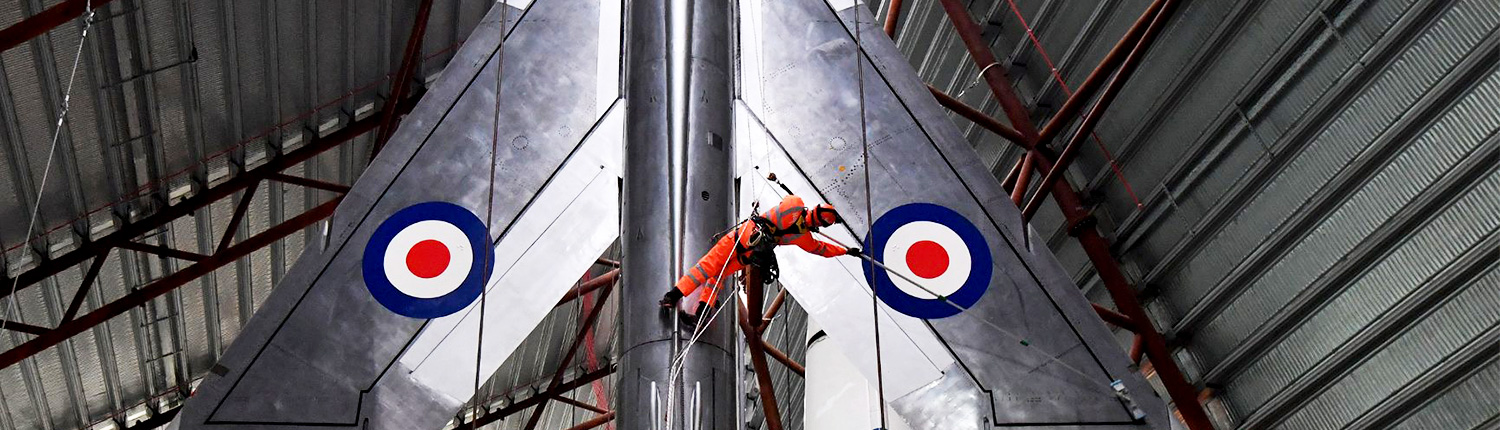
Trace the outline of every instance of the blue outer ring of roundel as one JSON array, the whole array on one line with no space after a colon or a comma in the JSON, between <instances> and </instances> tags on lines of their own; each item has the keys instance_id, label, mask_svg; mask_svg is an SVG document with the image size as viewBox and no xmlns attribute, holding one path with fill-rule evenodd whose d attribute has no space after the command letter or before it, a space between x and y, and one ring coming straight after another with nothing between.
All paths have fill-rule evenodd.
<instances>
[{"instance_id":1,"label":"blue outer ring of roundel","mask_svg":"<svg viewBox=\"0 0 1500 430\"><path fill-rule=\"evenodd\" d=\"M491 273L493 262L480 252L489 249L487 230L482 220L466 208L451 203L434 201L416 204L397 211L378 226L367 243L362 260L362 270L365 283L372 296L385 307L398 314L409 317L427 319L449 315L465 308L482 293L484 273ZM443 296L431 298L418 298L404 294L393 285L385 274L383 262L388 245L396 234L408 226L426 220L445 221L459 228L469 240L470 249L475 252L474 263L469 272L458 288Z\"/></svg>"},{"instance_id":2,"label":"blue outer ring of roundel","mask_svg":"<svg viewBox=\"0 0 1500 430\"><path fill-rule=\"evenodd\" d=\"M969 251L973 262L969 276L960 288L947 297L951 304L939 299L918 298L903 291L892 282L891 276L887 271L867 263L863 264L866 278L875 289L877 297L897 311L913 317L925 319L941 319L961 313L953 304L966 309L977 303L987 290L993 271L993 262L989 247L983 235L975 225L962 215L946 207L928 203L910 203L890 210L880 216L872 226L873 234L866 238L866 252L877 261L886 262L883 254L887 239L900 227L915 221L930 221L949 227L963 240Z\"/></svg>"}]
</instances>

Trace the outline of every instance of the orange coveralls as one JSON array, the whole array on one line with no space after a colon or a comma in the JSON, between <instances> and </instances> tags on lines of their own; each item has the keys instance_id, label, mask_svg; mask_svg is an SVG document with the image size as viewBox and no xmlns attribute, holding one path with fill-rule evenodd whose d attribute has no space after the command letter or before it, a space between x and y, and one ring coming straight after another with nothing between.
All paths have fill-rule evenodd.
<instances>
[{"instance_id":1,"label":"orange coveralls","mask_svg":"<svg viewBox=\"0 0 1500 430\"><path fill-rule=\"evenodd\" d=\"M707 303L715 303L721 281L727 277L731 278L744 267L738 256L730 257L735 251L735 237L739 238L741 251L749 248L749 241L756 227L753 221L742 221L732 232L727 233L691 268L678 281L675 287L686 297L702 286L710 288L702 299ZM762 216L770 220L780 230L793 232L778 238L777 245L796 245L807 252L827 257L845 255L848 251L841 246L815 239L805 227L810 226L809 211L800 197L790 194L776 207L765 212Z\"/></svg>"}]
</instances>

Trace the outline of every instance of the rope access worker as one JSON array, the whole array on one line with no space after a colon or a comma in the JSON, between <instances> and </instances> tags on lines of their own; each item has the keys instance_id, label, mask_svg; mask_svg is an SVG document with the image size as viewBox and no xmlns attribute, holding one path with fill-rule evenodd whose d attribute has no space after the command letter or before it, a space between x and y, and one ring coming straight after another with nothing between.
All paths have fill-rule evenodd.
<instances>
[{"instance_id":1,"label":"rope access worker","mask_svg":"<svg viewBox=\"0 0 1500 430\"><path fill-rule=\"evenodd\" d=\"M788 195L774 208L739 224L733 231L724 235L694 266L689 269L665 295L660 302L663 309L676 307L680 299L704 287L709 288L702 299L704 304L696 315L688 315L694 321L699 316L710 315L723 279L732 277L747 266L761 271L764 282L772 282L778 274L774 252L775 245L795 245L807 252L829 258L843 255L860 256L860 248L847 248L813 238L811 232L843 221L832 205L820 204L812 208L806 208L802 199L795 195Z\"/></svg>"}]
</instances>

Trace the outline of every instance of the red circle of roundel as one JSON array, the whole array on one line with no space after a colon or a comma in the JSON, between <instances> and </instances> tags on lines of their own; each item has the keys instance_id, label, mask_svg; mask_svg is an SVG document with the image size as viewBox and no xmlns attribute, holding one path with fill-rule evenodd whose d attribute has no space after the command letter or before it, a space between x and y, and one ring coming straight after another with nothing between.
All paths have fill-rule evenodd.
<instances>
[{"instance_id":1,"label":"red circle of roundel","mask_svg":"<svg viewBox=\"0 0 1500 430\"><path fill-rule=\"evenodd\" d=\"M411 248L406 257L406 263L410 271L416 276L422 278L433 278L443 273L449 265L451 258L449 248L440 241L428 239L418 243Z\"/></svg>"},{"instance_id":2,"label":"red circle of roundel","mask_svg":"<svg viewBox=\"0 0 1500 430\"><path fill-rule=\"evenodd\" d=\"M371 233L361 260L363 279L372 297L388 309L398 314L414 318L436 318L452 314L466 307L478 298L484 286L484 275L492 269L493 262L485 254L491 245L485 224L471 211L461 206L445 202L425 202L409 206L393 213Z\"/></svg>"},{"instance_id":3,"label":"red circle of roundel","mask_svg":"<svg viewBox=\"0 0 1500 430\"><path fill-rule=\"evenodd\" d=\"M981 231L965 217L952 209L931 203L910 203L890 209L877 218L865 240L866 252L872 259L894 266L901 265L907 268L878 268L870 263L862 265L868 282L880 300L898 312L921 319L936 319L950 317L976 304L988 289L993 272L993 261L986 239ZM908 270L910 274L944 285L928 284L934 286L947 286L949 291L936 291L919 285L912 287L923 291L909 292L886 270Z\"/></svg>"},{"instance_id":4,"label":"red circle of roundel","mask_svg":"<svg viewBox=\"0 0 1500 430\"><path fill-rule=\"evenodd\" d=\"M937 278L947 271L949 264L949 256L947 251L938 243L928 240L923 240L912 245L906 253L907 264L915 275L927 279Z\"/></svg>"}]
</instances>

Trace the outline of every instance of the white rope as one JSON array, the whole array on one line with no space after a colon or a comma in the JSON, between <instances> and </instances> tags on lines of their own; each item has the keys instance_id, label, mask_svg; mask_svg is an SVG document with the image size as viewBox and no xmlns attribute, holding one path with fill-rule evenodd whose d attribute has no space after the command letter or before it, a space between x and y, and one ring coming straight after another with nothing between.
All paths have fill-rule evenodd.
<instances>
[{"instance_id":1,"label":"white rope","mask_svg":"<svg viewBox=\"0 0 1500 430\"><path fill-rule=\"evenodd\" d=\"M675 387L676 379L680 374L686 357L701 336L706 333L707 327L717 320L718 316L727 306L720 306L716 307L706 322L699 317L693 333L684 349L673 360L669 368L669 379L667 383L668 395L666 414L666 426L671 429L671 421L676 391ZM714 279L715 281L714 289L722 288L722 278L728 262L735 257L735 252L731 251L723 263L719 272ZM731 228L734 234L733 239L736 248L738 247L740 227L744 223L736 223ZM741 286L737 282L734 288L730 293L730 297L737 299ZM752 204L751 214L754 214L758 209L758 205ZM709 303L705 301L701 303Z\"/></svg>"},{"instance_id":2,"label":"white rope","mask_svg":"<svg viewBox=\"0 0 1500 430\"><path fill-rule=\"evenodd\" d=\"M954 96L955 99L960 99L965 95L967 91L971 89L978 84L983 76L990 68L998 66L999 62L994 62L982 68L974 77L967 86L962 89L959 93Z\"/></svg>"},{"instance_id":3,"label":"white rope","mask_svg":"<svg viewBox=\"0 0 1500 430\"><path fill-rule=\"evenodd\" d=\"M509 9L508 4L502 2L497 6L501 9L498 27L499 38L496 50L495 93L492 129L492 136L485 219L486 237L493 226L495 179L498 156L502 83L503 75L504 44L508 34L506 30ZM482 400L489 397L482 397L479 392L484 378L483 371L483 348L488 286L487 282L492 274L490 272L494 257L494 247L487 238L483 271L481 293L479 300L479 313L476 340L476 356L473 400L471 405L474 416L478 418ZM470 429L477 428L477 421L470 421Z\"/></svg>"},{"instance_id":4,"label":"white rope","mask_svg":"<svg viewBox=\"0 0 1500 430\"><path fill-rule=\"evenodd\" d=\"M25 240L22 245L29 245L33 239L31 236L39 216L40 203L50 177L51 166L55 155L62 128L65 123L70 106L71 93L81 59L81 54L95 15L91 2L85 1L84 27L80 35L57 119L40 183L37 189L37 196L32 206L27 227L23 236ZM15 293L18 288L20 275L13 280L8 293L11 299L10 306L5 307L0 315L0 331L3 331L12 311L19 312L18 301Z\"/></svg>"}]
</instances>

